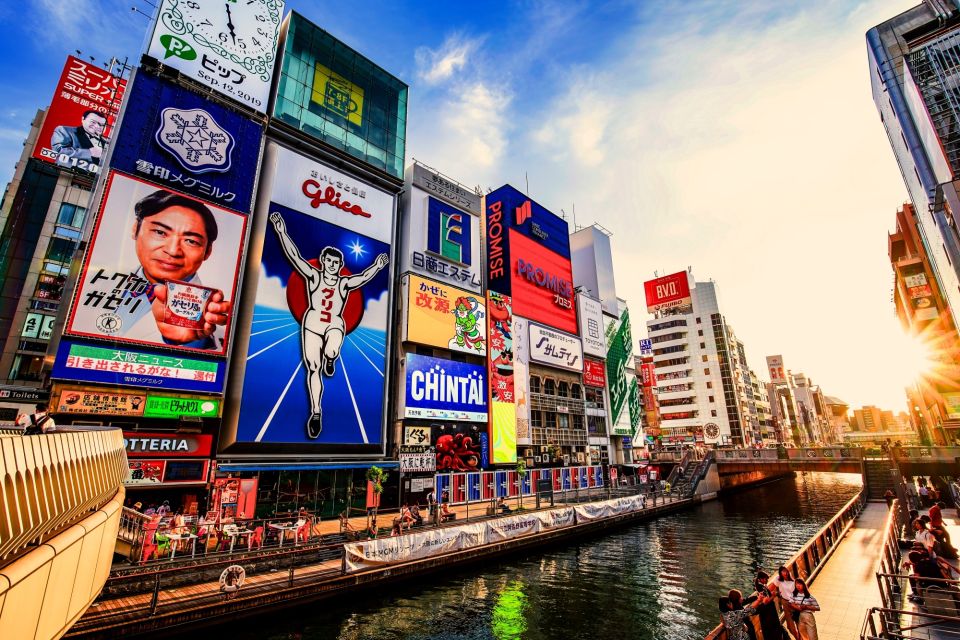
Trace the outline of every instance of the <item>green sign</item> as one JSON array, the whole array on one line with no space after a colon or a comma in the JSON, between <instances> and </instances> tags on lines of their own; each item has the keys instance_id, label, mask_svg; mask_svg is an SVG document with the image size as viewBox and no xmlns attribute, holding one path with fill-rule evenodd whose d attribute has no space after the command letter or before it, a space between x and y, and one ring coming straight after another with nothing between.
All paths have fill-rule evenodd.
<instances>
[{"instance_id":1,"label":"green sign","mask_svg":"<svg viewBox=\"0 0 960 640\"><path fill-rule=\"evenodd\" d=\"M629 386L630 387L628 400L629 414L632 433L635 434L640 423L642 413L641 400L641 395L639 388L638 381L634 378Z\"/></svg>"},{"instance_id":2,"label":"green sign","mask_svg":"<svg viewBox=\"0 0 960 640\"><path fill-rule=\"evenodd\" d=\"M201 398L176 398L148 396L146 402L144 413L144 417L169 418L192 417L218 417L220 400Z\"/></svg>"},{"instance_id":3,"label":"green sign","mask_svg":"<svg viewBox=\"0 0 960 640\"><path fill-rule=\"evenodd\" d=\"M607 379L611 402L611 417L613 425L618 422L626 400L630 392L624 370L632 353L632 341L628 309L625 309L619 320L613 322L607 328L607 339L608 349L606 361Z\"/></svg>"}]
</instances>

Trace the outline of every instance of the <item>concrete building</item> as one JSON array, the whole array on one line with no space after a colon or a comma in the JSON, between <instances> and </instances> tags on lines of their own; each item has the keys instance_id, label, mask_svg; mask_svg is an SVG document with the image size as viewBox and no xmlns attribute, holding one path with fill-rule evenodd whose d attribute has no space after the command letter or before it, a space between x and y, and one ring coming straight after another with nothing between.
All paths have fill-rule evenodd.
<instances>
[{"instance_id":1,"label":"concrete building","mask_svg":"<svg viewBox=\"0 0 960 640\"><path fill-rule=\"evenodd\" d=\"M873 97L917 216L919 235L929 257L933 276L944 295L955 326L960 309L960 241L954 216L960 209L959 182L953 178L960 167L960 129L957 125L960 114L960 97L954 88L959 77L955 51L960 43L960 14L955 4L929 1L912 8L869 30L866 36Z\"/></svg>"},{"instance_id":2,"label":"concrete building","mask_svg":"<svg viewBox=\"0 0 960 640\"><path fill-rule=\"evenodd\" d=\"M872 432L885 431L893 432L909 429L909 417L903 413L896 415L891 411L883 410L871 405L866 405L859 409L855 409L853 425L855 431L868 431Z\"/></svg>"},{"instance_id":3,"label":"concrete building","mask_svg":"<svg viewBox=\"0 0 960 640\"><path fill-rule=\"evenodd\" d=\"M960 340L945 296L934 274L934 266L923 242L917 212L911 204L906 203L896 215L895 231L888 236L888 254L894 274L893 297L895 312L905 332L917 342L918 346L927 349L932 357L932 369L921 372L917 382L906 389L913 425L926 442L945 444L960 427L960 415L954 408L960 399Z\"/></svg>"},{"instance_id":4,"label":"concrete building","mask_svg":"<svg viewBox=\"0 0 960 640\"><path fill-rule=\"evenodd\" d=\"M33 120L12 180L5 191L0 210L0 271L4 275L0 288L0 422L11 422L18 412L32 411L35 402L48 400L50 394L42 389L47 381L43 366L68 273L85 223L88 219L87 208L93 186L91 176L32 158L45 112L39 109Z\"/></svg>"},{"instance_id":5,"label":"concrete building","mask_svg":"<svg viewBox=\"0 0 960 640\"><path fill-rule=\"evenodd\" d=\"M750 444L754 439L754 416L757 431L762 433L756 400L743 346L722 314L715 282L697 282L691 273L685 272L646 282L648 309L656 316L646 324L652 346L662 443L668 447L699 442L715 445Z\"/></svg>"}]
</instances>

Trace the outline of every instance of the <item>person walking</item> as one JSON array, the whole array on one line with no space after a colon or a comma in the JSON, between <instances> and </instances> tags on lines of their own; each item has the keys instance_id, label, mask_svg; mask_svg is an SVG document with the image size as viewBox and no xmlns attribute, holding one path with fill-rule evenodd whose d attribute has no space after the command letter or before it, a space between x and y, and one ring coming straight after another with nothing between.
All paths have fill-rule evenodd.
<instances>
[{"instance_id":1,"label":"person walking","mask_svg":"<svg viewBox=\"0 0 960 640\"><path fill-rule=\"evenodd\" d=\"M437 503L435 494L435 490L431 488L426 497L428 508L428 513L431 519L433 518L436 508Z\"/></svg>"},{"instance_id":2,"label":"person walking","mask_svg":"<svg viewBox=\"0 0 960 640\"><path fill-rule=\"evenodd\" d=\"M52 417L49 416L46 404L42 403L35 404L35 413L28 415L23 415L18 418L16 422L18 426L24 427L23 435L37 435L50 433L56 430L56 425Z\"/></svg>"},{"instance_id":3,"label":"person walking","mask_svg":"<svg viewBox=\"0 0 960 640\"><path fill-rule=\"evenodd\" d=\"M820 611L820 606L816 599L810 594L805 581L801 578L797 578L795 582L795 588L792 600L792 608L796 611L797 623L799 633L798 640L818 640L818 632L814 612Z\"/></svg>"}]
</instances>

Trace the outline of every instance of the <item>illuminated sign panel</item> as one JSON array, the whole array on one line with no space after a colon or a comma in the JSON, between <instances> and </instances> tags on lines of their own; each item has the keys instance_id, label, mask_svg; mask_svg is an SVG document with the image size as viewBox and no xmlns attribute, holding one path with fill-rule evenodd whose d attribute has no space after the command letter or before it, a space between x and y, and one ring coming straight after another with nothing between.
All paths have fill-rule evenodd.
<instances>
[{"instance_id":1,"label":"illuminated sign panel","mask_svg":"<svg viewBox=\"0 0 960 640\"><path fill-rule=\"evenodd\" d=\"M478 355L486 355L486 309L484 297L474 295L469 292L435 282L413 275L405 276L403 285L406 289L406 333L403 340Z\"/></svg>"},{"instance_id":2,"label":"illuminated sign panel","mask_svg":"<svg viewBox=\"0 0 960 640\"><path fill-rule=\"evenodd\" d=\"M546 249L527 237L511 229L509 234L512 269L513 313L570 333L578 333L574 296L571 265L569 260Z\"/></svg>"},{"instance_id":3,"label":"illuminated sign panel","mask_svg":"<svg viewBox=\"0 0 960 640\"><path fill-rule=\"evenodd\" d=\"M599 358L605 358L607 349L604 337L604 324L602 306L600 302L581 293L577 295L578 320L579 324L579 334L583 342L583 350L585 354L595 356Z\"/></svg>"},{"instance_id":4,"label":"illuminated sign panel","mask_svg":"<svg viewBox=\"0 0 960 640\"><path fill-rule=\"evenodd\" d=\"M691 295L687 273L683 271L649 281L644 283L648 313L653 313L665 309L683 306L691 304Z\"/></svg>"},{"instance_id":5,"label":"illuminated sign panel","mask_svg":"<svg viewBox=\"0 0 960 640\"><path fill-rule=\"evenodd\" d=\"M490 396L490 424L491 460L493 464L516 463L517 419L515 407L514 381L513 336L514 331L510 297L492 291L488 293L488 364Z\"/></svg>"},{"instance_id":6,"label":"illuminated sign panel","mask_svg":"<svg viewBox=\"0 0 960 640\"><path fill-rule=\"evenodd\" d=\"M406 376L405 417L471 421L487 421L487 400L486 379L482 366L435 358L411 353L406 355Z\"/></svg>"}]
</instances>

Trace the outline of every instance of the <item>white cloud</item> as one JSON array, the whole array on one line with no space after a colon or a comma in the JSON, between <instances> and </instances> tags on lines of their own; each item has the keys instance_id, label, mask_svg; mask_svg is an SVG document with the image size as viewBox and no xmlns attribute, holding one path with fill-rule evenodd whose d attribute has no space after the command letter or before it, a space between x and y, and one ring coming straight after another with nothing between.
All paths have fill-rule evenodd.
<instances>
[{"instance_id":1,"label":"white cloud","mask_svg":"<svg viewBox=\"0 0 960 640\"><path fill-rule=\"evenodd\" d=\"M469 39L457 33L448 37L439 49L433 50L427 47L419 47L414 54L418 70L418 77L428 84L436 84L450 79L458 70L462 70L467 65L468 60L480 45L483 39Z\"/></svg>"},{"instance_id":2,"label":"white cloud","mask_svg":"<svg viewBox=\"0 0 960 640\"><path fill-rule=\"evenodd\" d=\"M381 332L389 321L388 292L384 291L379 298L368 298L366 302L363 318L359 326Z\"/></svg>"},{"instance_id":3,"label":"white cloud","mask_svg":"<svg viewBox=\"0 0 960 640\"><path fill-rule=\"evenodd\" d=\"M257 287L256 300L258 305L285 311L289 311L289 307L287 302L285 284L279 277L262 277Z\"/></svg>"}]
</instances>

